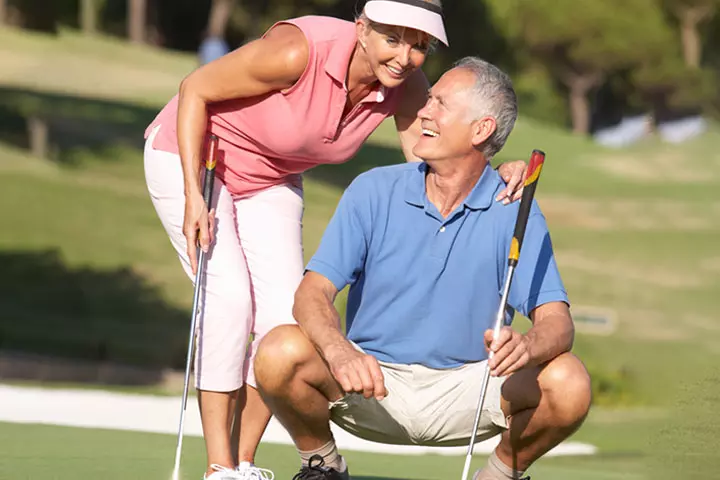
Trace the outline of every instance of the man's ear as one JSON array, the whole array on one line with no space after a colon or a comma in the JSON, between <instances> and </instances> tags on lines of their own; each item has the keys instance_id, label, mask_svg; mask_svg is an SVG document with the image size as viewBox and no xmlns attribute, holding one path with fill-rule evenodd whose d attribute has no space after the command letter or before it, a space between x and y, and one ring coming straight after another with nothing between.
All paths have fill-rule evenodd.
<instances>
[{"instance_id":1,"label":"man's ear","mask_svg":"<svg viewBox=\"0 0 720 480\"><path fill-rule=\"evenodd\" d=\"M473 122L473 135L472 142L475 147L477 147L487 141L497 129L495 118L487 116L489 117L484 117Z\"/></svg>"}]
</instances>

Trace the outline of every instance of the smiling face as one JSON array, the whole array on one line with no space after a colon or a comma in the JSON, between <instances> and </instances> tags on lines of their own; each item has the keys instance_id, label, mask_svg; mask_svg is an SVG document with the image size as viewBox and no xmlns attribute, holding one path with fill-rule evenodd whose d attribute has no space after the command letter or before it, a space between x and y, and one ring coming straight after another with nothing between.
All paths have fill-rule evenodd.
<instances>
[{"instance_id":1,"label":"smiling face","mask_svg":"<svg viewBox=\"0 0 720 480\"><path fill-rule=\"evenodd\" d=\"M363 19L357 21L358 37L360 45L365 51L370 68L383 86L390 88L395 87L401 84L409 75L422 66L430 49L430 36L426 33L409 28L380 24Z\"/></svg>"},{"instance_id":2,"label":"smiling face","mask_svg":"<svg viewBox=\"0 0 720 480\"><path fill-rule=\"evenodd\" d=\"M474 98L471 93L475 83L475 76L471 71L461 68L454 68L443 75L437 83L430 89L426 105L417 113L421 121L422 135L413 149L413 154L426 161L440 160L470 156L477 153L477 147L490 137L496 128L495 119L489 115L473 120L472 113L475 109L469 107Z\"/></svg>"}]
</instances>

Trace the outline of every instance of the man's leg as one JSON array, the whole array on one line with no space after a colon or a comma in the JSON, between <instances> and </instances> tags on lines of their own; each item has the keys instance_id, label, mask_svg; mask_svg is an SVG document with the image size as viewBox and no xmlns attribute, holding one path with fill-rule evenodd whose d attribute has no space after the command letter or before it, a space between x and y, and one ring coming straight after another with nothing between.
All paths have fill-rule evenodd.
<instances>
[{"instance_id":1,"label":"man's leg","mask_svg":"<svg viewBox=\"0 0 720 480\"><path fill-rule=\"evenodd\" d=\"M500 480L517 478L539 458L568 437L578 429L586 417L590 407L591 395L590 377L581 361L571 353L566 353L556 358L543 366L524 369L510 376L505 382L502 389L501 409L510 419L510 426L502 435L501 441L485 468L476 476L475 480Z\"/></svg>"},{"instance_id":2,"label":"man's leg","mask_svg":"<svg viewBox=\"0 0 720 480\"><path fill-rule=\"evenodd\" d=\"M332 376L327 365L298 326L279 326L265 336L257 351L254 364L254 372L259 391L274 414L292 437L305 465L313 455L318 454L324 458L326 465L339 471L345 470L343 460L337 453L330 427L330 417L329 402L342 398L344 393Z\"/></svg>"}]
</instances>

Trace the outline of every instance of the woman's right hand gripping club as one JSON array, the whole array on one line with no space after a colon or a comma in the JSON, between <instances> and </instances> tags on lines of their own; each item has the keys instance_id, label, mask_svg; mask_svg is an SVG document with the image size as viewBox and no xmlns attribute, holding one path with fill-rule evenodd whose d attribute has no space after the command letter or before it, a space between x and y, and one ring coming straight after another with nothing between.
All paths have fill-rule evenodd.
<instances>
[{"instance_id":1,"label":"woman's right hand gripping club","mask_svg":"<svg viewBox=\"0 0 720 480\"><path fill-rule=\"evenodd\" d=\"M185 207L183 227L183 233L187 242L187 252L193 275L196 275L198 262L198 245L206 254L209 250L210 246L214 240L215 211L214 207L209 213L201 191L197 191L185 194Z\"/></svg>"}]
</instances>

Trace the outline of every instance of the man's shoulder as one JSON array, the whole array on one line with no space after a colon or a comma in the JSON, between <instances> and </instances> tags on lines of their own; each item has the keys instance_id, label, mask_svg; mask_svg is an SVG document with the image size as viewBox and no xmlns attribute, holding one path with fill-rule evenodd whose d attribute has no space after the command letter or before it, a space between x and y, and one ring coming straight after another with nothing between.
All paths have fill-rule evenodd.
<instances>
[{"instance_id":1,"label":"man's shoulder","mask_svg":"<svg viewBox=\"0 0 720 480\"><path fill-rule=\"evenodd\" d=\"M506 186L504 182L497 171L493 170L491 173L497 185L492 201L486 212L503 224L514 229L521 202L522 201L518 200L506 205L501 201L496 201L494 197ZM543 214L536 199L533 199L531 207L530 216L539 215Z\"/></svg>"}]
</instances>

